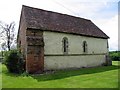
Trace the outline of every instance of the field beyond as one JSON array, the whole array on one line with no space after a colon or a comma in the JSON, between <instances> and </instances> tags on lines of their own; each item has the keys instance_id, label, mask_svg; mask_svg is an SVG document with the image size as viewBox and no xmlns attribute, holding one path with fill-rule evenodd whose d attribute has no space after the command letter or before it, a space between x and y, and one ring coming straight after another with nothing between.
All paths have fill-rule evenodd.
<instances>
[{"instance_id":1,"label":"field beyond","mask_svg":"<svg viewBox=\"0 0 120 90\"><path fill-rule=\"evenodd\" d=\"M111 66L107 66L91 68L84 68L77 70L70 70L64 71L66 70L56 71L56 72L51 74L37 75L31 75L27 76L14 74L8 73L7 69L6 69L5 65L2 65L2 88L118 88L118 61L112 61L113 65ZM1 74L0 72L0 76L1 78Z\"/></svg>"}]
</instances>

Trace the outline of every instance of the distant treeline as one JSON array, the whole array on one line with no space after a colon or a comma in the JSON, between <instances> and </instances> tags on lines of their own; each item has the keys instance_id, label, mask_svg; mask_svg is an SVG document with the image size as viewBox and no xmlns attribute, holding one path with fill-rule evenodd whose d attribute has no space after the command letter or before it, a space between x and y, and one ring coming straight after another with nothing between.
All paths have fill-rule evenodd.
<instances>
[{"instance_id":1,"label":"distant treeline","mask_svg":"<svg viewBox=\"0 0 120 90\"><path fill-rule=\"evenodd\" d=\"M110 57L113 61L120 61L120 51L110 51L109 53Z\"/></svg>"}]
</instances>

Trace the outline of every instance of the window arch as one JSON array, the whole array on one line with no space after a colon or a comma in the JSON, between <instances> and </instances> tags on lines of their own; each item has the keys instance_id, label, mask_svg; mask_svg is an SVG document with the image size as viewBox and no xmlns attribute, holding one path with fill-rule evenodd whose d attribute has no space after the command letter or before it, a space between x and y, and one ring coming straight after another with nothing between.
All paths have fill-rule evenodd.
<instances>
[{"instance_id":1,"label":"window arch","mask_svg":"<svg viewBox=\"0 0 120 90\"><path fill-rule=\"evenodd\" d=\"M64 54L68 54L68 38L66 37L64 37L62 41L63 47L63 52Z\"/></svg>"},{"instance_id":2,"label":"window arch","mask_svg":"<svg viewBox=\"0 0 120 90\"><path fill-rule=\"evenodd\" d=\"M87 51L87 42L85 41L83 41L83 52L86 53Z\"/></svg>"}]
</instances>

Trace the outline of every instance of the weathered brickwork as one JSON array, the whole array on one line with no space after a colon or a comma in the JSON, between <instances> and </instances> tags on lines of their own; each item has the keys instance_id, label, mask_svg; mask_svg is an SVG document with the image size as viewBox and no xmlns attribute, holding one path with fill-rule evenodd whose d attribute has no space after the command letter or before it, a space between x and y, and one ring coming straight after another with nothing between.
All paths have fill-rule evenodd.
<instances>
[{"instance_id":1,"label":"weathered brickwork","mask_svg":"<svg viewBox=\"0 0 120 90\"><path fill-rule=\"evenodd\" d=\"M21 52L23 55L24 60L25 59L26 51L26 23L25 25L26 22L25 21L24 12L22 13L21 14L20 20L18 33L19 33L17 37L17 42L18 48Z\"/></svg>"},{"instance_id":2,"label":"weathered brickwork","mask_svg":"<svg viewBox=\"0 0 120 90\"><path fill-rule=\"evenodd\" d=\"M44 48L43 35L41 31L37 31L37 32L34 30L27 30L26 34L27 46L26 62L26 70L30 73L42 73L44 69Z\"/></svg>"}]
</instances>

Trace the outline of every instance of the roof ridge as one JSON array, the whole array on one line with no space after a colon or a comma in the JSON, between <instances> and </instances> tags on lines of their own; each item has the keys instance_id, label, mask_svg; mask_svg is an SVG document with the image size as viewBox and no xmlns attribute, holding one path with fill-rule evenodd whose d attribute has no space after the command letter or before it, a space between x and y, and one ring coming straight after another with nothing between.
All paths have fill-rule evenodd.
<instances>
[{"instance_id":1,"label":"roof ridge","mask_svg":"<svg viewBox=\"0 0 120 90\"><path fill-rule=\"evenodd\" d=\"M47 10L34 7L23 5L22 4L23 9L25 7L34 9L41 10L47 12L56 13L57 14L70 16L70 17L82 19L87 21L91 21L91 20L84 18L80 17L67 14L66 14L59 12L51 11Z\"/></svg>"}]
</instances>

